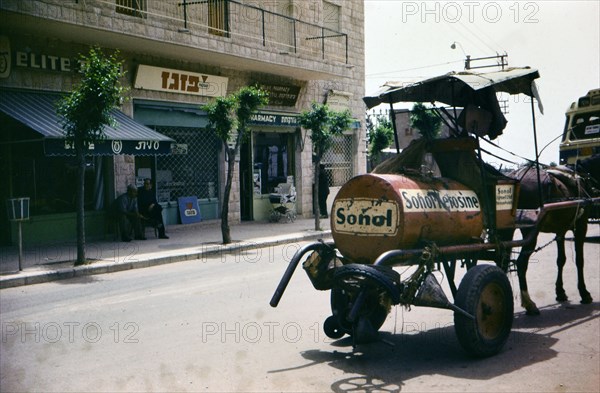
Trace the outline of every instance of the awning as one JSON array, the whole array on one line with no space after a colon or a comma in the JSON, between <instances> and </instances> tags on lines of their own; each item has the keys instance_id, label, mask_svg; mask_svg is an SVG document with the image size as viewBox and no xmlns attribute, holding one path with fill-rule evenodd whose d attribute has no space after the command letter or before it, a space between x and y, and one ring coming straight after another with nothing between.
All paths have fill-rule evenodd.
<instances>
[{"instance_id":1,"label":"awning","mask_svg":"<svg viewBox=\"0 0 600 393\"><path fill-rule=\"evenodd\" d=\"M61 94L32 91L0 90L0 111L37 132L43 136L45 154L50 156L57 155L74 155L74 151L65 141L65 132L60 125L58 116L56 112L56 101L61 98ZM107 126L104 130L106 139L89 147L89 155L161 155L170 154L171 146L174 140L151 129L137 122L117 109L110 112L118 124L114 127Z\"/></svg>"}]
</instances>

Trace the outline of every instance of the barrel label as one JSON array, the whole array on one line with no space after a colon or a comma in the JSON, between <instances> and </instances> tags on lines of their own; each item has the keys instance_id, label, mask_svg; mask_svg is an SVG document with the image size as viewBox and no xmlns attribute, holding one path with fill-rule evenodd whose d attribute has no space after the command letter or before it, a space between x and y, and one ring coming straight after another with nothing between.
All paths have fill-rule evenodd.
<instances>
[{"instance_id":1,"label":"barrel label","mask_svg":"<svg viewBox=\"0 0 600 393\"><path fill-rule=\"evenodd\" d=\"M400 189L399 192L402 197L405 213L422 212L479 212L481 208L479 199L474 191L468 190L437 190L415 189Z\"/></svg>"},{"instance_id":2,"label":"barrel label","mask_svg":"<svg viewBox=\"0 0 600 393\"><path fill-rule=\"evenodd\" d=\"M505 185L496 185L496 211L507 210L512 210L513 206L514 196L514 185L510 184Z\"/></svg>"},{"instance_id":3,"label":"barrel label","mask_svg":"<svg viewBox=\"0 0 600 393\"><path fill-rule=\"evenodd\" d=\"M333 208L334 215L333 230L338 233L356 234L368 236L382 236L386 235L393 236L397 234L398 230L399 208L395 202L364 198L351 198L349 199L339 199L335 200Z\"/></svg>"}]
</instances>

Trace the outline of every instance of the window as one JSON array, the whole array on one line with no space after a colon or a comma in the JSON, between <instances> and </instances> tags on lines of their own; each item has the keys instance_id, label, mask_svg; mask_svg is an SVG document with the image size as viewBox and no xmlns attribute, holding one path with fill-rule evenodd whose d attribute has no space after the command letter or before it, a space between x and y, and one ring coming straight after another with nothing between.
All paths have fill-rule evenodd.
<instances>
[{"instance_id":1,"label":"window","mask_svg":"<svg viewBox=\"0 0 600 393\"><path fill-rule=\"evenodd\" d=\"M215 35L229 37L229 11L228 0L207 0L208 4L208 19L209 33Z\"/></svg>"},{"instance_id":2,"label":"window","mask_svg":"<svg viewBox=\"0 0 600 393\"><path fill-rule=\"evenodd\" d=\"M572 125L573 129L570 140L588 139L600 137L600 112L589 112L591 113L586 113L575 115Z\"/></svg>"},{"instance_id":3,"label":"window","mask_svg":"<svg viewBox=\"0 0 600 393\"><path fill-rule=\"evenodd\" d=\"M276 12L281 15L276 16L276 26L277 32L276 41L284 45L283 51L295 51L294 42L294 20L292 19L294 11L294 6L291 0L281 0L277 4L278 6ZM286 15L289 19L285 17Z\"/></svg>"},{"instance_id":4,"label":"window","mask_svg":"<svg viewBox=\"0 0 600 393\"><path fill-rule=\"evenodd\" d=\"M116 0L116 12L119 13L139 17L143 18L146 14L147 8L146 0Z\"/></svg>"},{"instance_id":5,"label":"window","mask_svg":"<svg viewBox=\"0 0 600 393\"><path fill-rule=\"evenodd\" d=\"M260 194L267 194L273 192L275 187L280 183L286 183L287 177L294 175L294 164L293 160L294 146L294 134L268 132L270 133L261 132L255 134L254 153L254 169L256 174L260 173Z\"/></svg>"},{"instance_id":6,"label":"window","mask_svg":"<svg viewBox=\"0 0 600 393\"><path fill-rule=\"evenodd\" d=\"M26 196L31 198L31 216L49 214L76 212L76 202L75 198L77 186L77 161L75 157L48 157L44 155L42 143L24 143L15 146L13 154L11 182L14 196ZM85 176L85 185L84 206L85 210L96 210L103 206L96 206L97 183L95 183L96 175L96 159L92 157L87 157Z\"/></svg>"},{"instance_id":7,"label":"window","mask_svg":"<svg viewBox=\"0 0 600 393\"><path fill-rule=\"evenodd\" d=\"M353 177L353 153L354 149L353 144L353 136L345 134L343 135L334 136L334 142L331 147L325 152L321 162L325 167L325 171L331 186L341 186Z\"/></svg>"},{"instance_id":8,"label":"window","mask_svg":"<svg viewBox=\"0 0 600 393\"><path fill-rule=\"evenodd\" d=\"M157 197L159 202L177 201L178 197L191 196L196 196L200 199L214 199L218 197L218 187L219 153L221 148L220 141L214 132L205 129L199 128L168 126L155 126L155 130L176 140L177 144L172 154L164 156L157 156L156 163L156 185Z\"/></svg>"},{"instance_id":9,"label":"window","mask_svg":"<svg viewBox=\"0 0 600 393\"><path fill-rule=\"evenodd\" d=\"M341 23L340 19L341 11L341 7L332 3L323 0L323 26L328 29L338 32L341 31Z\"/></svg>"}]
</instances>

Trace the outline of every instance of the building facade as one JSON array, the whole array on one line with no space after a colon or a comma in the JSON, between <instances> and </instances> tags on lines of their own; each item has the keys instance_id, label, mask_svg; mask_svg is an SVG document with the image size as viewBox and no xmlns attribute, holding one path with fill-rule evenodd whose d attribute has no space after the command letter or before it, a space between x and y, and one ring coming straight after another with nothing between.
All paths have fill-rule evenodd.
<instances>
[{"instance_id":1,"label":"building facade","mask_svg":"<svg viewBox=\"0 0 600 393\"><path fill-rule=\"evenodd\" d=\"M327 103L336 110L350 109L355 122L323 158L331 185L338 185L366 170L364 88L364 1L322 0L260 0L250 1L218 0L196 1L172 0L5 0L1 2L0 48L0 112L0 165L7 176L2 179L1 198L31 197L31 219L23 228L26 243L74 238L73 158L61 137L52 108L57 98L70 91L78 79L78 58L95 45L107 53L117 51L124 64L124 85L128 87L128 98L117 115L127 117L107 134L107 140L90 151L86 185L86 209L88 216L88 236L103 236L105 216L110 202L130 184L139 184L144 177L152 178L168 225L181 223L177 201L184 197L196 197L202 220L219 219L226 173L225 155L221 143L209 126L202 105L249 85L257 85L270 93L270 102L253 117L251 137L243 144L237 163L229 209L231 222L267 219L270 208L268 196L279 183L293 182L298 193L296 207L299 216L312 216L312 147L308 131L300 128L297 116L313 102ZM14 241L14 226L4 225L9 219L2 211L2 243Z\"/></svg>"}]
</instances>

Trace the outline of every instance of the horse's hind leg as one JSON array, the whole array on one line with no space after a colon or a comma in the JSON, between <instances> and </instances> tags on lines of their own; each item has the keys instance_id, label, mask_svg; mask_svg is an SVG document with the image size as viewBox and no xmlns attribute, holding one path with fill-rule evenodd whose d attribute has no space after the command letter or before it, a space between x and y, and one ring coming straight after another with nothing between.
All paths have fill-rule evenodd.
<instances>
[{"instance_id":1,"label":"horse's hind leg","mask_svg":"<svg viewBox=\"0 0 600 393\"><path fill-rule=\"evenodd\" d=\"M521 297L521 304L525 309L527 315L539 315L540 312L536 305L532 300L528 292L528 289L526 277L529 259L535 248L537 239L530 244L530 245L522 247L519 256L516 261L517 271L519 282ZM523 238L526 238L529 231L522 229L521 230Z\"/></svg>"},{"instance_id":2,"label":"horse's hind leg","mask_svg":"<svg viewBox=\"0 0 600 393\"><path fill-rule=\"evenodd\" d=\"M557 248L557 277L555 285L556 299L557 301L562 302L569 300L564 290L563 281L563 269L566 262L565 243L565 233L562 234L557 234L556 238Z\"/></svg>"},{"instance_id":3,"label":"horse's hind leg","mask_svg":"<svg viewBox=\"0 0 600 393\"><path fill-rule=\"evenodd\" d=\"M589 304L593 300L589 292L587 291L584 276L584 245L587 232L587 215L585 215L577 220L574 232L575 236L575 246L576 262L578 282L578 288L581 298L581 304Z\"/></svg>"}]
</instances>

